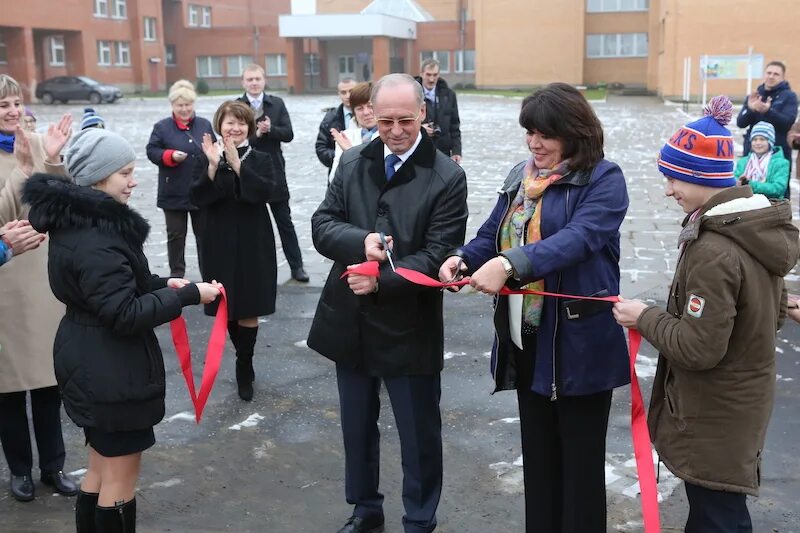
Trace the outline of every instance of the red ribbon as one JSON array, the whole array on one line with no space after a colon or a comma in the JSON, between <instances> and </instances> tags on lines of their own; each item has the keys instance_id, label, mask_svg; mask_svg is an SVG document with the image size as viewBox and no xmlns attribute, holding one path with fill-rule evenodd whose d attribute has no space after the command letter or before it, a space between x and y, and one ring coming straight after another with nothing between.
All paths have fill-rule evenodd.
<instances>
[{"instance_id":1,"label":"red ribbon","mask_svg":"<svg viewBox=\"0 0 800 533\"><path fill-rule=\"evenodd\" d=\"M173 342L190 395L195 411L196 423L199 424L206 404L220 367L226 340L228 319L226 292L222 287L220 293L220 300L207 347L199 394L196 393L195 384L192 368L191 349L185 319L181 316L170 322Z\"/></svg>"},{"instance_id":2,"label":"red ribbon","mask_svg":"<svg viewBox=\"0 0 800 533\"><path fill-rule=\"evenodd\" d=\"M660 523L657 488L652 455L652 445L646 421L644 405L635 365L636 358L641 344L641 334L631 327L628 331L628 342L631 384L631 430L638 477L640 486L644 528L646 533L660 533ZM469 285L469 278L444 283L416 271L399 266L394 272L411 283L433 288L459 287ZM499 293L503 295L522 294L530 294L561 298L615 302L619 301L619 296L598 297L573 295L523 289L515 291L504 286ZM379 262L369 261L354 266L343 273L342 278L355 274L375 277L379 277Z\"/></svg>"}]
</instances>

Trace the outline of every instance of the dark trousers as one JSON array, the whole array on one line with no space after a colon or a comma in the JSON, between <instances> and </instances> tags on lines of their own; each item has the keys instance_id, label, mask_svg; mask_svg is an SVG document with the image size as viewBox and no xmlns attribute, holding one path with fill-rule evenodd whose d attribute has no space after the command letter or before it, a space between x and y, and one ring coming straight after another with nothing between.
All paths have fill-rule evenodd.
<instances>
[{"instance_id":1,"label":"dark trousers","mask_svg":"<svg viewBox=\"0 0 800 533\"><path fill-rule=\"evenodd\" d=\"M345 366L336 364L345 455L345 486L347 502L355 506L353 514L362 517L383 516L383 496L379 491L379 431L377 423L380 410L379 394L382 381L385 384L391 403L400 439L403 476L402 494L405 511L403 519L404 531L408 533L429 532L434 530L436 525L436 512L441 494L443 473L441 427L439 404L441 392L440 375L404 376L382 378L369 376Z\"/></svg>"},{"instance_id":2,"label":"dark trousers","mask_svg":"<svg viewBox=\"0 0 800 533\"><path fill-rule=\"evenodd\" d=\"M530 390L535 352L535 336L522 343L526 349L517 356L518 386L517 394L520 411L525 499L526 533L606 533L606 521L605 460L607 426L612 396L612 390L585 396L559 396L556 401Z\"/></svg>"},{"instance_id":3,"label":"dark trousers","mask_svg":"<svg viewBox=\"0 0 800 533\"><path fill-rule=\"evenodd\" d=\"M60 415L61 399L57 386L30 390L33 424L39 458L39 469L44 472L56 472L63 469L65 458L65 452ZM18 476L31 474L33 459L26 405L27 391L0 394L0 441L11 473Z\"/></svg>"},{"instance_id":4,"label":"dark trousers","mask_svg":"<svg viewBox=\"0 0 800 533\"><path fill-rule=\"evenodd\" d=\"M282 201L268 202L277 227L285 256L290 267L293 270L303 267L303 260L296 233L291 217L291 212L288 200Z\"/></svg>"},{"instance_id":5,"label":"dark trousers","mask_svg":"<svg viewBox=\"0 0 800 533\"><path fill-rule=\"evenodd\" d=\"M745 494L713 490L685 482L685 488L690 508L689 516L685 528L685 533L752 533L752 522L747 507Z\"/></svg>"},{"instance_id":6,"label":"dark trousers","mask_svg":"<svg viewBox=\"0 0 800 533\"><path fill-rule=\"evenodd\" d=\"M168 258L170 270L170 277L184 278L185 272L185 244L187 233L187 219L190 214L191 217L192 229L195 237L198 253L198 261L201 256L200 249L201 248L200 223L200 211L168 210L164 209L165 221L167 236L167 244Z\"/></svg>"}]
</instances>

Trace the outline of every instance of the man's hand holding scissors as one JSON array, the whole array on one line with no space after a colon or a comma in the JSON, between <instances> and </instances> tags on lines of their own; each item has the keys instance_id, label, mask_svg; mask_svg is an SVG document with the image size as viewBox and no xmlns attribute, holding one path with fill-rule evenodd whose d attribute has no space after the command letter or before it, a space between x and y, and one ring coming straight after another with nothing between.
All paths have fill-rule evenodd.
<instances>
[{"instance_id":1,"label":"man's hand holding scissors","mask_svg":"<svg viewBox=\"0 0 800 533\"><path fill-rule=\"evenodd\" d=\"M394 266L390 256L393 245L393 238L382 233L369 233L364 241L365 251L365 257L367 261L390 262L394 271ZM367 295L378 291L378 280L376 277L353 274L346 279L351 290L357 295ZM352 268L356 265L349 265L348 269Z\"/></svg>"}]
</instances>

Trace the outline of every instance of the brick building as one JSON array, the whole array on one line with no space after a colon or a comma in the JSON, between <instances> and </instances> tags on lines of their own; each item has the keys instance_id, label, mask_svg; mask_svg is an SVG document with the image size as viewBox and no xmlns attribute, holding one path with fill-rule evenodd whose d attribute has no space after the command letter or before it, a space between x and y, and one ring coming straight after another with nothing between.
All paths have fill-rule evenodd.
<instances>
[{"instance_id":1,"label":"brick building","mask_svg":"<svg viewBox=\"0 0 800 533\"><path fill-rule=\"evenodd\" d=\"M32 92L37 82L54 75L86 75L102 82L116 84L128 92L162 90L178 78L204 79L214 88L238 88L242 66L252 61L265 65L270 87L302 91L332 88L344 76L371 80L391 71L417 72L421 59L434 56L442 62L442 72L450 83L474 84L480 87L528 87L558 80L576 84L621 83L673 97L682 93L684 57L692 57L695 70L703 54L746 54L750 45L767 60L780 59L787 62L789 79L800 67L790 36L800 21L793 0L771 0L769 13L782 13L781 17L763 16L762 3L756 0L739 0L735 8L721 0L192 0L29 0L4 7L0 19L0 72L10 73ZM743 95L746 86L740 81L715 80L710 91ZM697 72L693 72L692 94L701 92Z\"/></svg>"}]
</instances>

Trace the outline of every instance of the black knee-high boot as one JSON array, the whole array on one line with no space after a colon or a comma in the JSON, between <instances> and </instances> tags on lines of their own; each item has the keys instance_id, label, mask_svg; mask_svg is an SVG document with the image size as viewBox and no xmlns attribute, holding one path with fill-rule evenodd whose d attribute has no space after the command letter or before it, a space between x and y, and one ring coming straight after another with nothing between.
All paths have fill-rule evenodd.
<instances>
[{"instance_id":1,"label":"black knee-high boot","mask_svg":"<svg viewBox=\"0 0 800 533\"><path fill-rule=\"evenodd\" d=\"M237 351L238 349L238 336L239 326L238 322L234 320L235 321L228 321L227 326L228 333L232 343Z\"/></svg>"},{"instance_id":2,"label":"black knee-high boot","mask_svg":"<svg viewBox=\"0 0 800 533\"><path fill-rule=\"evenodd\" d=\"M97 505L99 493L88 493L81 490L77 494L75 511L76 527L76 533L96 533L95 522L95 509Z\"/></svg>"},{"instance_id":3,"label":"black knee-high boot","mask_svg":"<svg viewBox=\"0 0 800 533\"><path fill-rule=\"evenodd\" d=\"M257 335L258 330L258 326L252 328L239 325L237 334L238 340L236 355L236 375L238 391L240 398L246 401L251 401L253 397L253 383L255 375L252 362Z\"/></svg>"},{"instance_id":4,"label":"black knee-high boot","mask_svg":"<svg viewBox=\"0 0 800 533\"><path fill-rule=\"evenodd\" d=\"M97 506L95 509L95 527L97 533L135 533L136 523L136 498L133 499L120 505L116 505L112 507L105 507Z\"/></svg>"}]
</instances>

